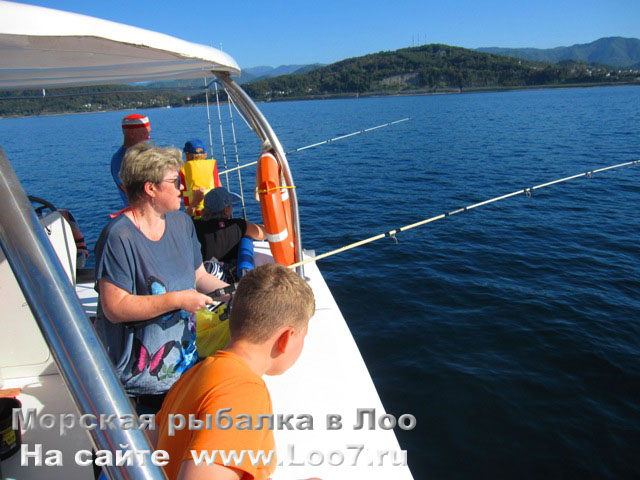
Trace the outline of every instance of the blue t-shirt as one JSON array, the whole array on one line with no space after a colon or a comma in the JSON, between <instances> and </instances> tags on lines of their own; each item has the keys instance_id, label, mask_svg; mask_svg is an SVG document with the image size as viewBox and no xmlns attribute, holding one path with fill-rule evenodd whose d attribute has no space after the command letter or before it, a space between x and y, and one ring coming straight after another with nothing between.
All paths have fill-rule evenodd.
<instances>
[{"instance_id":1,"label":"blue t-shirt","mask_svg":"<svg viewBox=\"0 0 640 480\"><path fill-rule=\"evenodd\" d=\"M96 245L96 280L103 278L134 295L152 295L195 288L195 271L202 263L200 248L192 221L186 213L178 211L166 214L165 232L160 240L152 241L145 236L127 216L119 215L104 228ZM104 345L128 394L133 395L165 393L185 371L197 361L195 341L195 315L182 310L174 311L146 321L138 322L113 323L107 319L99 300L96 324L96 330Z\"/></svg>"},{"instance_id":2,"label":"blue t-shirt","mask_svg":"<svg viewBox=\"0 0 640 480\"><path fill-rule=\"evenodd\" d=\"M129 204L127 197L125 193L121 188L122 183L119 174L123 159L126 152L127 148L122 145L116 152L113 156L111 162L111 173L115 183L116 183L120 196L123 202L123 206L128 206Z\"/></svg>"}]
</instances>

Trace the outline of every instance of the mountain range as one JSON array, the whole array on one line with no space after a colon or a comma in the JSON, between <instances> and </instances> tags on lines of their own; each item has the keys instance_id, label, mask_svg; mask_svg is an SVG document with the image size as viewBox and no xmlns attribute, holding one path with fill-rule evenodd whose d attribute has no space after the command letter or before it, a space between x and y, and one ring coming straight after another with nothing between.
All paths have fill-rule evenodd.
<instances>
[{"instance_id":1,"label":"mountain range","mask_svg":"<svg viewBox=\"0 0 640 480\"><path fill-rule=\"evenodd\" d=\"M640 69L640 40L635 38L606 37L587 44L578 44L568 47L559 47L547 49L522 48L485 47L476 49L477 52L494 54L541 62L556 63L571 61L610 66L618 68ZM247 84L286 75L293 75L303 74L326 66L322 64L315 63L304 65L294 64L275 67L267 66L257 66L242 69L241 75L235 80L240 84ZM183 80L164 82L155 82L145 85L150 88L179 88L186 89L193 88L199 91L202 87L202 80Z\"/></svg>"},{"instance_id":2,"label":"mountain range","mask_svg":"<svg viewBox=\"0 0 640 480\"><path fill-rule=\"evenodd\" d=\"M553 63L557 63L568 60L580 61L622 68L640 69L640 40L635 38L611 37L606 37L587 44L578 44L567 47L559 47L547 49L527 48L512 48L492 47L478 48L477 51L488 53L511 56L528 60L541 61Z\"/></svg>"},{"instance_id":3,"label":"mountain range","mask_svg":"<svg viewBox=\"0 0 640 480\"><path fill-rule=\"evenodd\" d=\"M290 74L299 74L323 66L322 64L310 64L308 65L282 65L278 67L264 66L251 67L242 70L240 76L234 79L237 83L244 84L264 79ZM188 89L202 90L203 84L203 79L192 79L188 80L178 80L151 82L147 82L137 85L143 85L149 88L160 89L164 88L190 90Z\"/></svg>"},{"instance_id":4,"label":"mountain range","mask_svg":"<svg viewBox=\"0 0 640 480\"><path fill-rule=\"evenodd\" d=\"M304 73L318 67L323 66L323 64L309 64L307 65L282 65L278 67L264 66L251 67L242 70L242 74L238 83L246 83L257 80L283 75Z\"/></svg>"},{"instance_id":5,"label":"mountain range","mask_svg":"<svg viewBox=\"0 0 640 480\"><path fill-rule=\"evenodd\" d=\"M640 82L640 77L636 71L576 60L563 60L558 63L530 60L440 44L429 44L420 46L376 53L347 59L300 74L290 74L254 81L243 86L249 95L256 99L271 100L299 98L323 98L339 96L384 95L405 93L428 93L511 88L617 84L636 84Z\"/></svg>"}]
</instances>

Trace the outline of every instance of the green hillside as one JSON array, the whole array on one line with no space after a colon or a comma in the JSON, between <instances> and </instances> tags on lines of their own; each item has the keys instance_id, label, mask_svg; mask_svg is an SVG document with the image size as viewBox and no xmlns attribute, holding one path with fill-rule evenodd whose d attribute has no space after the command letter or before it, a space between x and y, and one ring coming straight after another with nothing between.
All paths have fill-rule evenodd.
<instances>
[{"instance_id":1,"label":"green hillside","mask_svg":"<svg viewBox=\"0 0 640 480\"><path fill-rule=\"evenodd\" d=\"M0 116L17 116L104 111L117 110L183 106L190 103L190 98L185 92L164 90L149 89L124 85L104 85L100 86L46 89L44 96L42 90L14 90L0 91Z\"/></svg>"},{"instance_id":2,"label":"green hillside","mask_svg":"<svg viewBox=\"0 0 640 480\"><path fill-rule=\"evenodd\" d=\"M400 93L414 90L427 92L442 90L478 88L542 86L596 83L634 82L638 74L613 72L606 67L574 62L570 65L561 65L530 61L439 44L431 44L422 46L372 54L348 59L298 75L288 75L257 81L244 86L249 94L258 99L273 99L359 93Z\"/></svg>"}]
</instances>

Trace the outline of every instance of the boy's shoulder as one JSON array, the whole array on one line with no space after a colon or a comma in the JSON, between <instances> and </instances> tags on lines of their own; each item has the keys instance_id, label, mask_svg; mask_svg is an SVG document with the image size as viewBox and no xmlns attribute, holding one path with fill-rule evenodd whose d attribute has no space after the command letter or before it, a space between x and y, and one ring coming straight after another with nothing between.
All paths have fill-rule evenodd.
<instances>
[{"instance_id":1,"label":"boy's shoulder","mask_svg":"<svg viewBox=\"0 0 640 480\"><path fill-rule=\"evenodd\" d=\"M176 398L189 399L194 400L198 398L200 403L205 399L227 394L233 395L238 391L268 392L265 382L261 377L251 370L247 363L238 356L230 352L218 351L213 355L206 358L186 372L179 380L177 384L177 390L188 392L188 395L181 396L176 395Z\"/></svg>"},{"instance_id":2,"label":"boy's shoulder","mask_svg":"<svg viewBox=\"0 0 640 480\"><path fill-rule=\"evenodd\" d=\"M206 378L209 383L228 381L235 383L239 382L244 383L254 383L261 386L266 387L264 380L252 370L246 362L240 357L232 352L224 351L219 351L204 360L197 375Z\"/></svg>"}]
</instances>

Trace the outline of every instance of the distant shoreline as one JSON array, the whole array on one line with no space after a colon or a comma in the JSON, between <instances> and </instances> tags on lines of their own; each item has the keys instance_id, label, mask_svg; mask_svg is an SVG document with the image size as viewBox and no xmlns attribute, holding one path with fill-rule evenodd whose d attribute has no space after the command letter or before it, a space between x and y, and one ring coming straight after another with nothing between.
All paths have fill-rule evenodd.
<instances>
[{"instance_id":1,"label":"distant shoreline","mask_svg":"<svg viewBox=\"0 0 640 480\"><path fill-rule=\"evenodd\" d=\"M360 93L346 93L315 95L292 97L274 98L263 100L253 100L258 103L317 100L372 98L411 96L444 95L475 93L487 93L526 90L538 90L572 88L618 87L627 86L640 86L640 81L635 82L609 82L578 84L523 86L466 87L460 88L420 89L415 89L391 92L379 91ZM0 116L0 119L43 117L99 113L105 113L121 111L133 111L137 109L123 109L68 112L48 112L39 114L23 115L14 115ZM197 103L188 105L172 107L170 108L187 108L207 105L204 103ZM157 107L144 107L139 110L147 110L167 108L165 105Z\"/></svg>"},{"instance_id":2,"label":"distant shoreline","mask_svg":"<svg viewBox=\"0 0 640 480\"><path fill-rule=\"evenodd\" d=\"M475 93L504 92L518 90L537 90L552 89L575 88L589 88L623 86L640 86L640 81L636 82L608 82L580 84L547 85L525 86L505 86L483 87L448 88L434 89L416 89L393 92L378 91L374 92L330 94L280 98L275 98L260 101L260 103L264 103L285 101L318 100L346 98L374 98L392 96L412 96L441 95Z\"/></svg>"}]
</instances>

